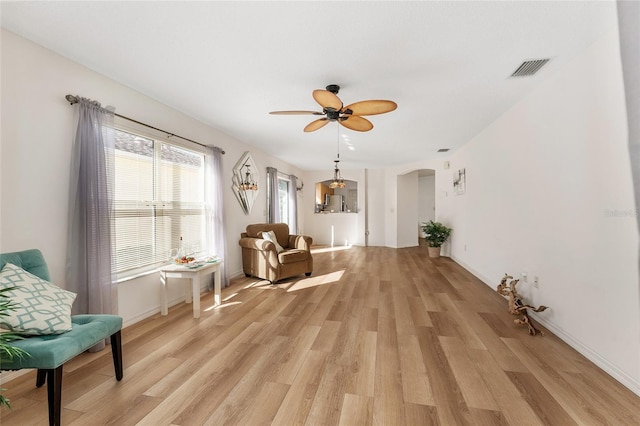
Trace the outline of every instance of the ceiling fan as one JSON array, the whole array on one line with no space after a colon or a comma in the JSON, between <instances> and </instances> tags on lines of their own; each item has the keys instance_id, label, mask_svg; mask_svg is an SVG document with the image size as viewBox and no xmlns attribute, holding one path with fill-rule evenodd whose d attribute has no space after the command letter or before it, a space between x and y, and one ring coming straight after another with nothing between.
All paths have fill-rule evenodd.
<instances>
[{"instance_id":1,"label":"ceiling fan","mask_svg":"<svg viewBox=\"0 0 640 426\"><path fill-rule=\"evenodd\" d=\"M309 123L304 129L305 132L309 132L316 131L332 121L336 121L343 126L352 130L364 132L373 129L373 124L369 121L361 116L365 116L381 114L393 111L397 108L397 104L389 100L370 100L362 101L343 106L342 101L338 98L337 94L340 88L337 84L326 85L326 90L314 90L312 94L317 103L323 108L323 112L311 111L273 111L269 114L282 115L323 115L325 116Z\"/></svg>"}]
</instances>

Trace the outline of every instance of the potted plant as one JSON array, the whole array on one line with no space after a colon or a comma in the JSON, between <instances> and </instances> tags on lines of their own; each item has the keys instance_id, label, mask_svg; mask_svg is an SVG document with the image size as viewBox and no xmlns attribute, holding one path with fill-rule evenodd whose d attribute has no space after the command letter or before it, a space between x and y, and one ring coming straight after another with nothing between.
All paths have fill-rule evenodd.
<instances>
[{"instance_id":1,"label":"potted plant","mask_svg":"<svg viewBox=\"0 0 640 426\"><path fill-rule=\"evenodd\" d=\"M441 247L448 239L453 229L447 227L441 223L431 220L428 222L423 222L422 230L425 234L425 240L427 241L428 245L429 256L434 258L440 256Z\"/></svg>"},{"instance_id":2,"label":"potted plant","mask_svg":"<svg viewBox=\"0 0 640 426\"><path fill-rule=\"evenodd\" d=\"M28 354L21 349L11 345L10 342L22 337L10 332L0 332L0 363L4 360L10 360L14 357L22 357ZM16 307L6 294L14 288L13 287L9 288L0 289L0 317L9 316L11 311L15 311ZM0 389L0 406L5 406L10 408L10 401L1 394L4 389Z\"/></svg>"}]
</instances>

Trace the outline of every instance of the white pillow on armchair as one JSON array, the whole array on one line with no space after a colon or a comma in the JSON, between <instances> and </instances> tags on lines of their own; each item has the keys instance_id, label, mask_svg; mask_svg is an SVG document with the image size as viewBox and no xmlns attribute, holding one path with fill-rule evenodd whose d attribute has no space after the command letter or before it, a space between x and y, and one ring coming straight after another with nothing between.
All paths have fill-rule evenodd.
<instances>
[{"instance_id":1,"label":"white pillow on armchair","mask_svg":"<svg viewBox=\"0 0 640 426\"><path fill-rule=\"evenodd\" d=\"M281 253L284 249L277 241L274 231L263 231L262 234L262 238L266 240L271 241L275 245L277 253Z\"/></svg>"}]
</instances>

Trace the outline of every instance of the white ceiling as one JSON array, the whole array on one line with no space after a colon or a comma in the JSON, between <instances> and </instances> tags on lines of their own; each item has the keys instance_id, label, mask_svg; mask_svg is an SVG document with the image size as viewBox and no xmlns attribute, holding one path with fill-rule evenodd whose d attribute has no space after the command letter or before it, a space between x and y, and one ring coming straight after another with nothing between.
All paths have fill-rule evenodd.
<instances>
[{"instance_id":1,"label":"white ceiling","mask_svg":"<svg viewBox=\"0 0 640 426\"><path fill-rule=\"evenodd\" d=\"M1 2L2 26L239 139L305 170L322 170L333 167L338 142L337 123L332 123L311 134L301 131L315 116L274 116L267 113L274 110L321 110L311 96L311 91L333 83L341 85L340 97L345 104L368 99L390 99L398 103L397 111L370 117L375 129L362 133L340 127L341 168L376 168L446 155L435 153L440 148L459 148L607 31L616 28L615 1L380 2L153 2L27 2ZM524 59L553 58L537 75L527 78L508 78ZM127 105L115 105L119 113L127 115ZM110 99L97 99L107 105ZM77 93L90 98L92 93Z\"/></svg>"}]
</instances>

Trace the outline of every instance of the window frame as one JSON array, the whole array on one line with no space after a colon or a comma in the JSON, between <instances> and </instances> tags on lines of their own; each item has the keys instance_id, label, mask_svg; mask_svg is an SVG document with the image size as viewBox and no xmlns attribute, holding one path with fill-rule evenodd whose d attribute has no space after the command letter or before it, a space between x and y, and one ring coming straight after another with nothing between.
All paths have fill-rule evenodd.
<instances>
[{"instance_id":1,"label":"window frame","mask_svg":"<svg viewBox=\"0 0 640 426\"><path fill-rule=\"evenodd\" d=\"M289 218L291 210L289 204L289 192L291 189L291 181L288 175L278 172L277 178L278 188L278 202L280 218L282 223L285 223L290 226ZM281 181L282 182L286 183L287 188L286 195L283 199L282 192L280 188ZM286 220L284 219L286 215Z\"/></svg>"},{"instance_id":2,"label":"window frame","mask_svg":"<svg viewBox=\"0 0 640 426\"><path fill-rule=\"evenodd\" d=\"M206 150L198 144L190 143L175 139L171 141L171 136L161 132L152 129L123 122L123 120L115 120L111 126L114 130L123 132L147 139L153 140L153 157L154 161L153 170L153 180L157 182L160 170L160 166L155 163L158 158L161 158L161 144L165 144L193 152L202 156L203 180L203 191L206 191ZM115 164L114 162L113 212L113 223L112 237L114 241L112 242L113 254L113 273L117 282L122 282L131 280L154 272L170 262L170 257L168 253L165 261L159 260L147 265L139 266L118 271L115 252L116 248L116 232L115 223L117 215L116 205L115 170ZM206 253L208 241L206 241L208 233L205 228L203 231L203 240L200 249L195 255ZM207 194L203 193L203 200L201 204L202 215L206 218L207 214L206 195ZM154 200L149 202L151 204L160 204L163 202L157 199L159 189L155 187L153 193ZM154 234L149 241L155 240L158 236ZM114 160L115 162L115 140L114 142ZM145 200L137 200L138 203ZM205 223L205 227L209 225ZM173 246L170 250L174 250Z\"/></svg>"}]
</instances>

